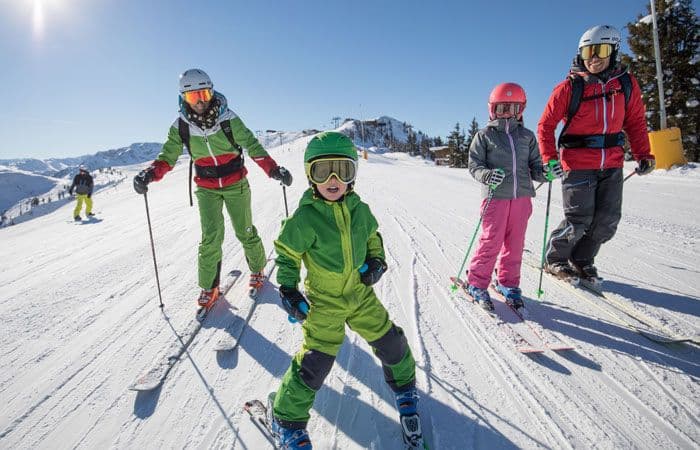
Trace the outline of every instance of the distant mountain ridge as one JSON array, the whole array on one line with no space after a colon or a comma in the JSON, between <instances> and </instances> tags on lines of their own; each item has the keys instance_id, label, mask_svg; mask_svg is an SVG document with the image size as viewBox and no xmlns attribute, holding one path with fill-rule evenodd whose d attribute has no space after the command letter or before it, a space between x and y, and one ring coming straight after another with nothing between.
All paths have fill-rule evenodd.
<instances>
[{"instance_id":1,"label":"distant mountain ridge","mask_svg":"<svg viewBox=\"0 0 700 450\"><path fill-rule=\"evenodd\" d=\"M90 171L102 168L130 165L152 160L157 156L162 147L162 143L135 143L125 147L101 151L91 155L63 158L38 159L30 158L0 160L0 166L6 167L51 177L62 178L76 172L79 165L84 164Z\"/></svg>"}]
</instances>

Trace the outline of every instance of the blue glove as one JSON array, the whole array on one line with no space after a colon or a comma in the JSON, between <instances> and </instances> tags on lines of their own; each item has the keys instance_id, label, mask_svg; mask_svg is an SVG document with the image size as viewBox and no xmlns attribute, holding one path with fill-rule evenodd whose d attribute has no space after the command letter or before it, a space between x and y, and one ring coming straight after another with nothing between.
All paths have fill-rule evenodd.
<instances>
[{"instance_id":1,"label":"blue glove","mask_svg":"<svg viewBox=\"0 0 700 450\"><path fill-rule=\"evenodd\" d=\"M359 270L362 283L368 286L370 286L378 282L382 275L387 269L387 265L382 259L375 257L366 260L362 267L361 266Z\"/></svg>"},{"instance_id":2,"label":"blue glove","mask_svg":"<svg viewBox=\"0 0 700 450\"><path fill-rule=\"evenodd\" d=\"M289 321L293 323L298 322L303 322L306 318L309 311L309 305L305 297L294 287L280 286L279 291L281 299L282 305L289 316Z\"/></svg>"}]
</instances>

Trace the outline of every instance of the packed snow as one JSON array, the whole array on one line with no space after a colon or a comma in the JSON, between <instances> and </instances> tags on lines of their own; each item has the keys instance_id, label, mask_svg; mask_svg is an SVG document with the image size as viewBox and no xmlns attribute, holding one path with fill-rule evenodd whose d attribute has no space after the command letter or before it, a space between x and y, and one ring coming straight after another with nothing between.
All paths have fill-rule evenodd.
<instances>
[{"instance_id":1,"label":"packed snow","mask_svg":"<svg viewBox=\"0 0 700 450\"><path fill-rule=\"evenodd\" d=\"M242 269L244 277L215 308L185 354L158 390L138 393L128 390L129 385L169 347L193 317L198 293L196 261L200 229L197 207L189 207L187 192L188 161L185 156L163 181L152 184L147 197L165 309L159 309L144 198L133 191L130 180L144 164L121 168L125 181L94 194L96 221L72 222L72 202L24 223L1 229L0 294L3 351L0 357L0 448L212 448L259 449L271 447L242 410L243 402L275 391L302 339L300 326L289 323L279 304L274 281L263 288L254 311L246 297L247 270L243 253L229 225L224 246L223 270ZM479 186L465 170L437 167L421 159L395 153L371 154L361 161L356 189L378 218L390 268L375 288L396 323L405 330L416 361L424 434L432 449L501 448L698 448L700 442L698 378L700 374L700 351L692 344L659 345L630 330L590 294L583 298L545 277L543 300L535 299L539 272L529 264L538 263L545 220L546 186L538 191L528 231L522 282L531 321L576 349L528 356L517 351L504 324L499 324L450 288L479 217ZM700 171L690 166L627 180L622 221L615 239L604 245L597 262L609 294L680 336L697 336L700 330L700 203ZM316 449L403 449L393 396L368 345L348 329L346 342L316 399L308 429ZM248 160L255 224L269 253L285 213L282 188ZM302 156L309 135L270 149L271 156L294 173L294 184L285 191L292 211L306 187ZM233 320L253 311L236 350L217 354L212 348ZM550 229L562 218L559 182L553 188Z\"/></svg>"}]
</instances>

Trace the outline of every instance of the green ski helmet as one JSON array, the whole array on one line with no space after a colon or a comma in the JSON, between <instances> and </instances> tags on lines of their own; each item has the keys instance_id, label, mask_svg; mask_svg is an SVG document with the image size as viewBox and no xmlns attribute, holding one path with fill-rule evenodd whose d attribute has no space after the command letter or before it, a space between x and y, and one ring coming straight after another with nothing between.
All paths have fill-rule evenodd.
<instances>
[{"instance_id":1,"label":"green ski helmet","mask_svg":"<svg viewBox=\"0 0 700 450\"><path fill-rule=\"evenodd\" d=\"M356 161L358 160L357 151L352 141L345 135L341 133L333 131L318 133L307 145L304 156L304 162L307 164L314 160L324 156L333 156L346 157Z\"/></svg>"}]
</instances>

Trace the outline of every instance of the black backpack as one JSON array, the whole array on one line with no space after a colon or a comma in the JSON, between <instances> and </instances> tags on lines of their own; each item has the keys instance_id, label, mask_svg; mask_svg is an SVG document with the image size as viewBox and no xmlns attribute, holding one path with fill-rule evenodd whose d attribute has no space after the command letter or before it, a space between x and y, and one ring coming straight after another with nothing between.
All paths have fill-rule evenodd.
<instances>
[{"instance_id":1,"label":"black backpack","mask_svg":"<svg viewBox=\"0 0 700 450\"><path fill-rule=\"evenodd\" d=\"M190 156L188 194L189 192L190 205L193 206L192 190L191 183L192 185L193 157L190 148L190 135L189 124L181 117L178 118L178 130L183 144ZM243 148L236 142L232 132L229 120L224 120L219 124L225 135L234 148L239 151L241 160L243 159Z\"/></svg>"},{"instance_id":2,"label":"black backpack","mask_svg":"<svg viewBox=\"0 0 700 450\"><path fill-rule=\"evenodd\" d=\"M572 87L571 96L565 124L559 136L558 142L570 125L572 119L578 111L582 101L587 101L592 100L606 96L608 97L620 92L616 90L608 92L604 94L597 94L587 97L583 97L583 92L585 83L583 79L580 75L572 74L568 77ZM625 107L627 107L631 96L632 84L630 76L626 71L619 78L621 89L624 95L625 101Z\"/></svg>"}]
</instances>

